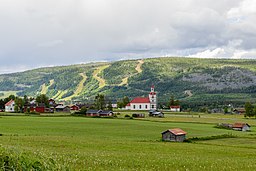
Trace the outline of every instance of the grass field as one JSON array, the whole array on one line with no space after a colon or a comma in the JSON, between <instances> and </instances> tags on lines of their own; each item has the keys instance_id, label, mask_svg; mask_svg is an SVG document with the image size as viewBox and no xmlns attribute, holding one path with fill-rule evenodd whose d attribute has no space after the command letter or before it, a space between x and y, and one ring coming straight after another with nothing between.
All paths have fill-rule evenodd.
<instances>
[{"instance_id":1,"label":"grass field","mask_svg":"<svg viewBox=\"0 0 256 171\"><path fill-rule=\"evenodd\" d=\"M251 132L243 132L214 128L214 122L217 122L219 118L230 118L226 121L232 121L232 116L216 115L208 115L192 118L197 118L196 122L186 119L186 115L172 115L163 119L159 118L131 119L114 119L75 117L44 117L22 116L0 116L0 159L7 156L14 161L23 161L28 168L40 167L44 170L241 170L255 170L256 166L255 162L256 156L256 131L253 126ZM187 138L196 137L201 137L226 134L234 134L237 138L231 138L202 141L196 141L192 143L173 143L161 141L161 132L167 129L177 127L181 128L188 132ZM256 125L256 119L248 119L252 125ZM240 115L236 119L244 121ZM181 121L182 116L185 121Z\"/></svg>"}]
</instances>

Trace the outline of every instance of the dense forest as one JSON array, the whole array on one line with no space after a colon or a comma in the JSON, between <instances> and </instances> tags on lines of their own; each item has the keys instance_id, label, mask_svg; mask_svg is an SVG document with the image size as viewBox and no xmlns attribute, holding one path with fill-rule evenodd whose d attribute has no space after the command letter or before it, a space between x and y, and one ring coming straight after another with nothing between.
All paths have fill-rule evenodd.
<instances>
[{"instance_id":1,"label":"dense forest","mask_svg":"<svg viewBox=\"0 0 256 171\"><path fill-rule=\"evenodd\" d=\"M100 92L110 99L117 100L127 96L131 98L138 96L147 96L150 86L154 84L158 94L159 104L166 104L172 95L180 101L185 108L198 108L204 106L214 108L225 105L232 104L236 106L244 105L245 102L250 101L254 103L256 99L256 60L213 59L167 57L165 58L151 58L139 60L130 60L107 63L93 63L76 65L42 68L18 73L6 74L0 75L0 98L4 98L12 93L19 96L35 96L39 94L44 94L57 100L69 100L90 101Z\"/></svg>"}]
</instances>

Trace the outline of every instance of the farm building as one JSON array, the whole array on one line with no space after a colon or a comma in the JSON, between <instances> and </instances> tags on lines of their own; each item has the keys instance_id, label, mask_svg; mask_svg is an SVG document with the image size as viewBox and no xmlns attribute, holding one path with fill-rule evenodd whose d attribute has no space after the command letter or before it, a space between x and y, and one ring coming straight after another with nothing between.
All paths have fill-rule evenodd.
<instances>
[{"instance_id":1,"label":"farm building","mask_svg":"<svg viewBox=\"0 0 256 171\"><path fill-rule=\"evenodd\" d=\"M180 128L177 128L173 129L169 129L163 132L162 133L162 140L167 141L183 142L185 140L186 136L187 133L181 129Z\"/></svg>"},{"instance_id":2,"label":"farm building","mask_svg":"<svg viewBox=\"0 0 256 171\"><path fill-rule=\"evenodd\" d=\"M244 131L250 131L250 125L246 123L236 123L232 125L233 130Z\"/></svg>"},{"instance_id":3,"label":"farm building","mask_svg":"<svg viewBox=\"0 0 256 171\"><path fill-rule=\"evenodd\" d=\"M68 106L59 105L55 107L55 111L58 112L70 112L70 107Z\"/></svg>"},{"instance_id":4,"label":"farm building","mask_svg":"<svg viewBox=\"0 0 256 171\"><path fill-rule=\"evenodd\" d=\"M181 110L180 106L170 106L170 111L173 112L180 112Z\"/></svg>"},{"instance_id":5,"label":"farm building","mask_svg":"<svg viewBox=\"0 0 256 171\"><path fill-rule=\"evenodd\" d=\"M245 108L236 108L238 109L234 109L233 112L233 113L238 114L244 114L245 112Z\"/></svg>"},{"instance_id":6,"label":"farm building","mask_svg":"<svg viewBox=\"0 0 256 171\"><path fill-rule=\"evenodd\" d=\"M104 110L89 110L86 112L86 116L91 116L106 117L113 116L113 112L112 111Z\"/></svg>"},{"instance_id":7,"label":"farm building","mask_svg":"<svg viewBox=\"0 0 256 171\"><path fill-rule=\"evenodd\" d=\"M78 111L80 109L79 106L75 105L71 105L73 106L70 106L70 110L74 111Z\"/></svg>"},{"instance_id":8,"label":"farm building","mask_svg":"<svg viewBox=\"0 0 256 171\"><path fill-rule=\"evenodd\" d=\"M5 104L5 112L14 112L15 102L14 100L11 100Z\"/></svg>"}]
</instances>

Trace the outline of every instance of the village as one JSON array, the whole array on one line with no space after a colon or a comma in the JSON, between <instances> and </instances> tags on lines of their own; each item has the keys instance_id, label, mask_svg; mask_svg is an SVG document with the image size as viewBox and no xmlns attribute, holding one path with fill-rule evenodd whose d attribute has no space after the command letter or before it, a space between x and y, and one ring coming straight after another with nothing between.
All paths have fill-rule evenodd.
<instances>
[{"instance_id":1,"label":"village","mask_svg":"<svg viewBox=\"0 0 256 171\"><path fill-rule=\"evenodd\" d=\"M9 113L41 114L69 114L75 116L97 117L102 118L120 118L120 113L130 113L124 115L124 118L128 118L131 119L136 118L141 119L149 117L158 118L165 118L165 112L173 113L177 114L182 112L181 110L181 106L177 105L170 106L169 110L162 111L157 108L157 94L154 85L152 85L149 92L148 97L137 97L127 102L123 108L117 110L117 103L111 103L105 104L104 100L104 96L99 94L95 98L95 104L88 104L78 103L70 105L66 105L63 103L58 103L53 99L49 99L44 95L39 95L36 99L30 98L30 101L27 97L23 103L21 98L11 99L5 104L5 110L2 110L2 112ZM182 142L186 140L187 132L180 128L173 128L165 130L161 133L163 141L175 141ZM239 131L250 131L250 125L247 123L242 123L218 123L215 128L225 129L229 129ZM240 114L244 114L245 110L243 109L235 109L233 113ZM196 116L200 118L200 115Z\"/></svg>"}]
</instances>

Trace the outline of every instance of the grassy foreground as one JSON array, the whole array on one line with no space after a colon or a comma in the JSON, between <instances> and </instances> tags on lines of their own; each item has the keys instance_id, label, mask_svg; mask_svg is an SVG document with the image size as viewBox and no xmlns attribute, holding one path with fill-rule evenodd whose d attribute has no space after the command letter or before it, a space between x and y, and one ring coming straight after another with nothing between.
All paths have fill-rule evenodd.
<instances>
[{"instance_id":1,"label":"grassy foreground","mask_svg":"<svg viewBox=\"0 0 256 171\"><path fill-rule=\"evenodd\" d=\"M114 170L241 170L256 170L256 133L253 126L252 131L247 133L229 130L214 128L214 124L210 123L177 122L169 121L163 121L158 119L152 120L109 119L74 117L43 117L21 116L2 116L0 119L0 166L2 170L8 167L12 167L18 170ZM188 137L201 137L228 134L233 134L237 138L231 138L202 141L198 141L191 143L170 143L161 141L161 132L167 129L177 127L181 128L188 132ZM202 117L202 122L206 119ZM253 119L252 122L256 123Z\"/></svg>"}]
</instances>

